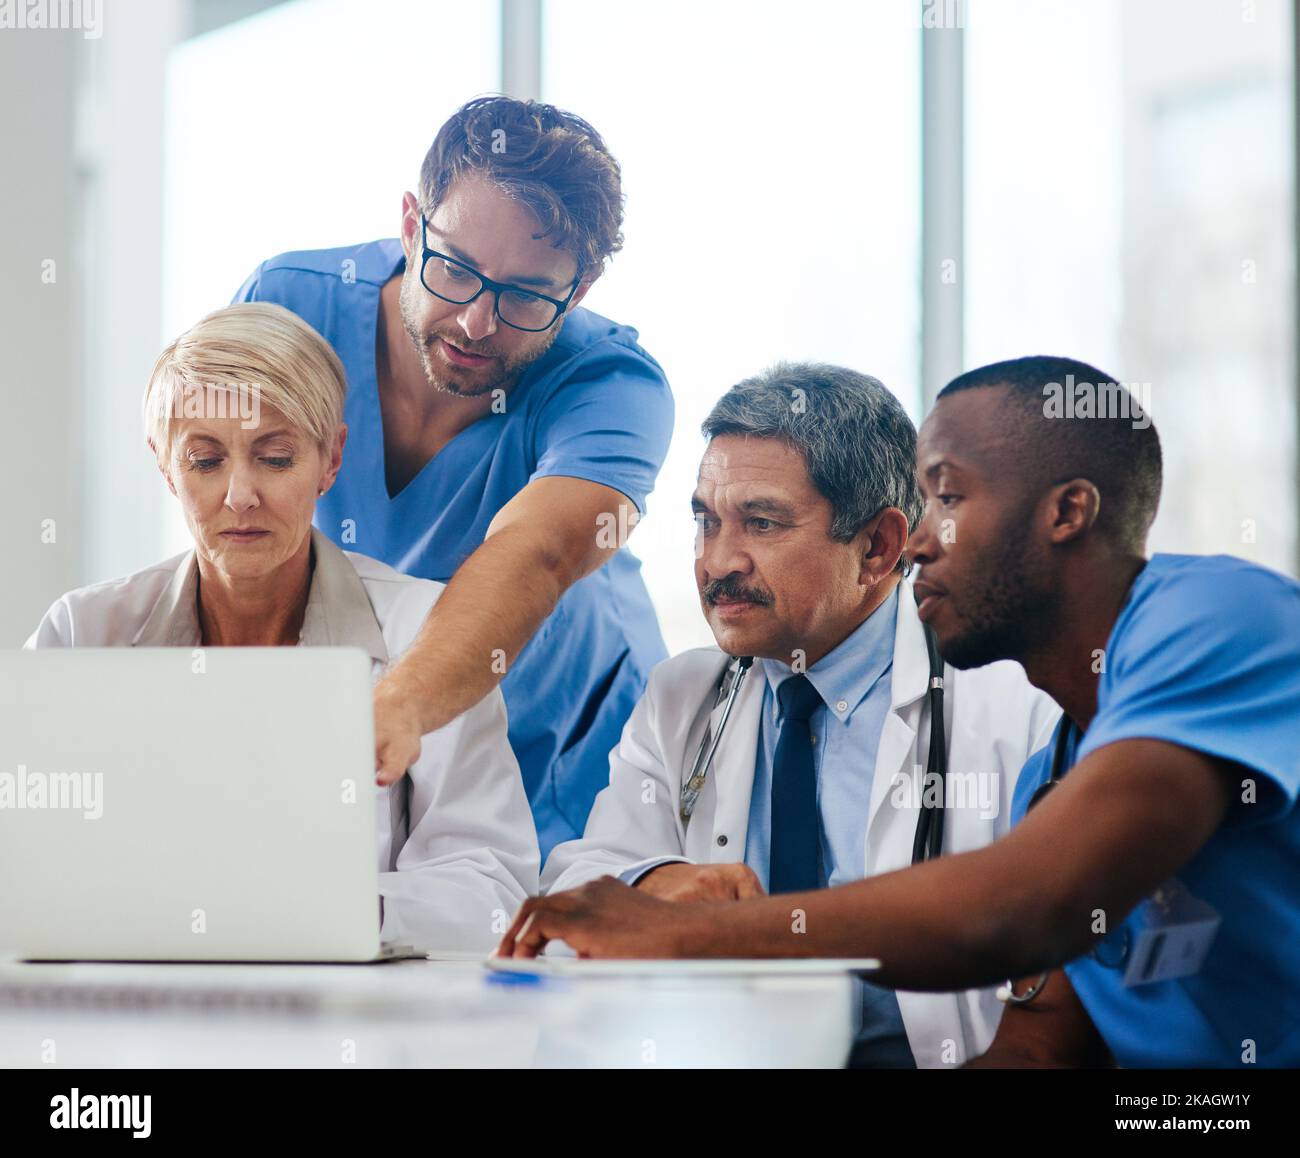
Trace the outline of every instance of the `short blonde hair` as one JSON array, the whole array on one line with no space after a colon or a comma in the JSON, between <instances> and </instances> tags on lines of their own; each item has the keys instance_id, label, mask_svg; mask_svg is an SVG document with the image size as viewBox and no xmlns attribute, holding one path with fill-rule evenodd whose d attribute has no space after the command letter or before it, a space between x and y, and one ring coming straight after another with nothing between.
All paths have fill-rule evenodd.
<instances>
[{"instance_id":1,"label":"short blonde hair","mask_svg":"<svg viewBox=\"0 0 1300 1158\"><path fill-rule=\"evenodd\" d=\"M200 391L207 397L249 391L257 404L278 410L292 426L306 432L322 449L329 446L342 419L347 377L338 356L320 334L287 308L268 302L234 304L209 314L174 341L160 355L151 374L143 400L146 436L160 463L170 460L175 419L185 415L188 403Z\"/></svg>"}]
</instances>

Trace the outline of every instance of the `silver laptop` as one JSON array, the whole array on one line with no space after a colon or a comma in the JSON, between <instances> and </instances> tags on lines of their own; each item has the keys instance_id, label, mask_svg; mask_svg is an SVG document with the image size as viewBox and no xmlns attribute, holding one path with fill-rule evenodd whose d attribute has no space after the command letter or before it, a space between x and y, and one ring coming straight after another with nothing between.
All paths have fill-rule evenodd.
<instances>
[{"instance_id":1,"label":"silver laptop","mask_svg":"<svg viewBox=\"0 0 1300 1158\"><path fill-rule=\"evenodd\" d=\"M359 648L83 649L0 652L0 954L9 958L79 960L359 962L409 954L409 948L380 945L370 661Z\"/></svg>"}]
</instances>

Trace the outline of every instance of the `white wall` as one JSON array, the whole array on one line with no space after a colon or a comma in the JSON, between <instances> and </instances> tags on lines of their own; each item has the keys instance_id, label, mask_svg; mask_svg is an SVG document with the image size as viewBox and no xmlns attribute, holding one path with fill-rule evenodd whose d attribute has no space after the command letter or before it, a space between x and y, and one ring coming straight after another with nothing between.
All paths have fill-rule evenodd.
<instances>
[{"instance_id":1,"label":"white wall","mask_svg":"<svg viewBox=\"0 0 1300 1158\"><path fill-rule=\"evenodd\" d=\"M0 517L0 646L20 645L55 598L71 588L155 562L161 552L163 492L141 436L139 400L161 340L163 78L166 55L186 24L188 5L171 0L138 0L105 8L100 36L88 39L75 29L7 31L0 35L0 97L6 110L22 110L7 117L0 171L0 336L4 356L0 379L0 476L4 484Z\"/></svg>"},{"instance_id":2,"label":"white wall","mask_svg":"<svg viewBox=\"0 0 1300 1158\"><path fill-rule=\"evenodd\" d=\"M169 0L136 0L107 10L103 38L94 43L84 84L85 101L80 144L86 177L87 320L84 386L86 541L82 583L115 577L158 561L164 555L163 510L171 501L144 440L140 402L150 371L163 346L164 91L168 54L184 32L188 6Z\"/></svg>"},{"instance_id":3,"label":"white wall","mask_svg":"<svg viewBox=\"0 0 1300 1158\"><path fill-rule=\"evenodd\" d=\"M6 110L0 178L3 223L0 227L0 388L3 413L0 430L0 646L20 645L50 602L79 576L85 521L80 495L81 463L77 379L79 356L77 309L79 269L75 257L78 222L74 152L76 67L83 40L75 31L8 31L0 33L0 106ZM54 542L42 542L42 521L51 519ZM53 282L43 281L44 270L51 269Z\"/></svg>"}]
</instances>

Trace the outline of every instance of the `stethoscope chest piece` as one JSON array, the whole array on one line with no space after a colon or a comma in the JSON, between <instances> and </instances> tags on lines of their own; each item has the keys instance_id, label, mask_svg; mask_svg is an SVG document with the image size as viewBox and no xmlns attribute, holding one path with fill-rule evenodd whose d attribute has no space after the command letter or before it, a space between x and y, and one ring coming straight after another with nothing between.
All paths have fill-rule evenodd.
<instances>
[{"instance_id":1,"label":"stethoscope chest piece","mask_svg":"<svg viewBox=\"0 0 1300 1158\"><path fill-rule=\"evenodd\" d=\"M725 666L719 681L713 709L720 703L724 704L715 734L707 725L689 775L683 783L679 803L679 816L684 827L689 824L721 740L737 696L754 659L750 656L742 656Z\"/></svg>"}]
</instances>

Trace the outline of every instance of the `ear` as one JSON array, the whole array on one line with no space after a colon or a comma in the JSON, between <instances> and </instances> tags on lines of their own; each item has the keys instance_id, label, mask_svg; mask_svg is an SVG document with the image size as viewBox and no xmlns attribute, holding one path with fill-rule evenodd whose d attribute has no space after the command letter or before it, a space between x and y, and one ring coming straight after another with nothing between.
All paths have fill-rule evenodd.
<instances>
[{"instance_id":1,"label":"ear","mask_svg":"<svg viewBox=\"0 0 1300 1158\"><path fill-rule=\"evenodd\" d=\"M407 191L403 196L403 209L400 235L403 248L409 266L421 244L421 224L422 212L418 199L414 193Z\"/></svg>"},{"instance_id":2,"label":"ear","mask_svg":"<svg viewBox=\"0 0 1300 1158\"><path fill-rule=\"evenodd\" d=\"M1095 484L1085 478L1076 478L1057 485L1049 493L1049 538L1052 543L1065 543L1083 537L1095 524L1100 512L1100 493Z\"/></svg>"},{"instance_id":3,"label":"ear","mask_svg":"<svg viewBox=\"0 0 1300 1158\"><path fill-rule=\"evenodd\" d=\"M865 586L879 583L893 573L907 544L908 525L906 516L897 508L887 507L858 532L857 543L861 560L859 583Z\"/></svg>"},{"instance_id":4,"label":"ear","mask_svg":"<svg viewBox=\"0 0 1300 1158\"><path fill-rule=\"evenodd\" d=\"M348 430L346 424L340 424L337 428L329 449L328 463L320 481L319 489L322 494L331 488L341 466L343 451L346 441Z\"/></svg>"}]
</instances>

